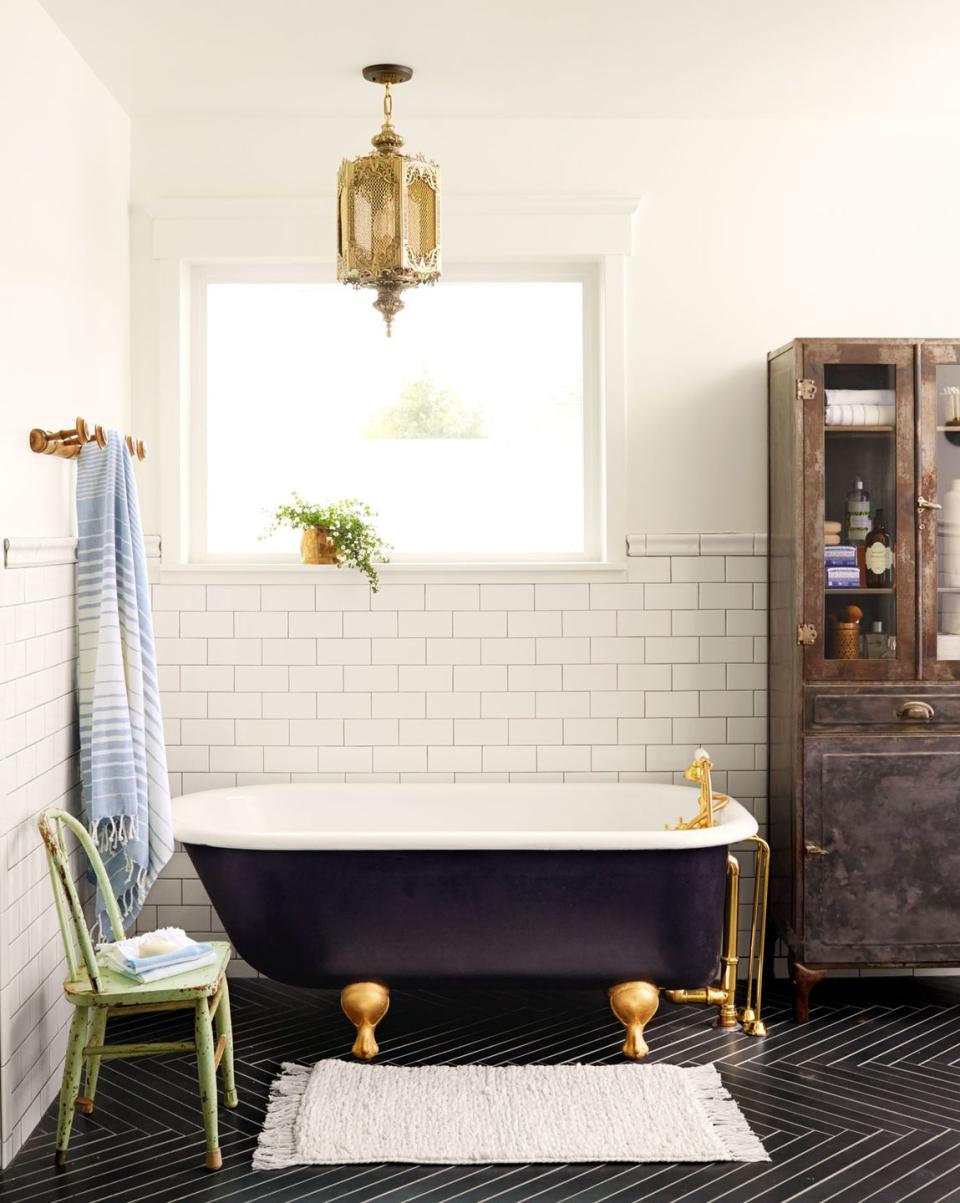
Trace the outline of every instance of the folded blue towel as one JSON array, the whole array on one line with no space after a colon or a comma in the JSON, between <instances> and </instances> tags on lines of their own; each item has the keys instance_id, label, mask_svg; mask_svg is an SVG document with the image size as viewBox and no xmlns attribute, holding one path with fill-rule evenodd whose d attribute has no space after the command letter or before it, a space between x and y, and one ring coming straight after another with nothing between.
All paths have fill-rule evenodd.
<instances>
[{"instance_id":1,"label":"folded blue towel","mask_svg":"<svg viewBox=\"0 0 960 1203\"><path fill-rule=\"evenodd\" d=\"M211 943L197 942L190 946L168 953L144 957L133 957L115 953L108 958L113 966L132 974L139 974L162 967L193 961L214 951Z\"/></svg>"}]
</instances>

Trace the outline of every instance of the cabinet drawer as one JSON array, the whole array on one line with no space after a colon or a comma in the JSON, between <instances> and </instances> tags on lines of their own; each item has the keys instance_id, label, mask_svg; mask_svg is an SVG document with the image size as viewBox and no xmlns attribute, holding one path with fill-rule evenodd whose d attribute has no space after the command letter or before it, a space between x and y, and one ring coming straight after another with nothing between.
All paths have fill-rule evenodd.
<instances>
[{"instance_id":1,"label":"cabinet drawer","mask_svg":"<svg viewBox=\"0 0 960 1203\"><path fill-rule=\"evenodd\" d=\"M915 732L950 726L960 726L960 689L874 690L862 688L855 690L807 690L806 714L808 729L823 729L853 726L888 726Z\"/></svg>"}]
</instances>

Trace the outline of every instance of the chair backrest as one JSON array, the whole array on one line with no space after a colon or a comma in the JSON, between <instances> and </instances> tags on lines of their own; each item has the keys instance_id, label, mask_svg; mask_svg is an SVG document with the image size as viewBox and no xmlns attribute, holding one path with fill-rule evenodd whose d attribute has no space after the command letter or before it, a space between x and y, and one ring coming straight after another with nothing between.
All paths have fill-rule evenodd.
<instances>
[{"instance_id":1,"label":"chair backrest","mask_svg":"<svg viewBox=\"0 0 960 1203\"><path fill-rule=\"evenodd\" d=\"M124 929L118 906L112 894L109 879L98 851L86 829L77 819L63 810L52 808L39 815L38 825L46 850L47 861L70 977L76 979L80 964L78 951L95 992L101 991L101 980L91 936L86 924L78 893L70 869L64 841L64 828L70 830L77 838L95 873L115 941L124 939Z\"/></svg>"}]
</instances>

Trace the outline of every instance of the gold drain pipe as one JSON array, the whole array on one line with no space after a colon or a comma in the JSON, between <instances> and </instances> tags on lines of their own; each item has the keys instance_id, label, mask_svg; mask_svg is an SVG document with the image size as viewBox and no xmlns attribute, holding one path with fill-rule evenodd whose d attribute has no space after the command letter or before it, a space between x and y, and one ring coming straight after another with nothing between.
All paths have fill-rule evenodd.
<instances>
[{"instance_id":1,"label":"gold drain pipe","mask_svg":"<svg viewBox=\"0 0 960 1203\"><path fill-rule=\"evenodd\" d=\"M766 841L755 834L746 841L754 845L756 855L753 905L745 1003L738 1009L736 1002L739 957L738 944L738 918L741 872L739 862L732 854L728 854L726 884L723 951L721 955L720 985L688 989L671 989L662 991L670 1001L677 1003L694 1003L718 1006L718 1027L730 1029L740 1026L745 1035L762 1038L768 1032L761 1016L761 1006L770 864L770 848ZM713 766L707 753L701 748L696 752L694 761L683 776L700 784L699 812L694 820L682 820L672 830L702 829L716 825L716 813L729 803L729 796L712 792L711 770Z\"/></svg>"}]
</instances>

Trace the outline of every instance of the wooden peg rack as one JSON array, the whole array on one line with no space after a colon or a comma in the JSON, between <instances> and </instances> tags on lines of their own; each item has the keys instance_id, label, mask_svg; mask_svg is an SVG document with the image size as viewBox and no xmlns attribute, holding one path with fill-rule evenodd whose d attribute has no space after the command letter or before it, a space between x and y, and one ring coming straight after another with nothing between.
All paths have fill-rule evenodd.
<instances>
[{"instance_id":1,"label":"wooden peg rack","mask_svg":"<svg viewBox=\"0 0 960 1203\"><path fill-rule=\"evenodd\" d=\"M107 437L101 425L94 425L92 434L84 418L78 417L74 428L51 432L38 428L31 429L29 439L30 447L33 452L56 456L62 458L75 458L80 452L83 445L89 442L96 442L102 449L107 443ZM124 441L129 453L141 462L146 456L143 441L134 439L128 434Z\"/></svg>"}]
</instances>

